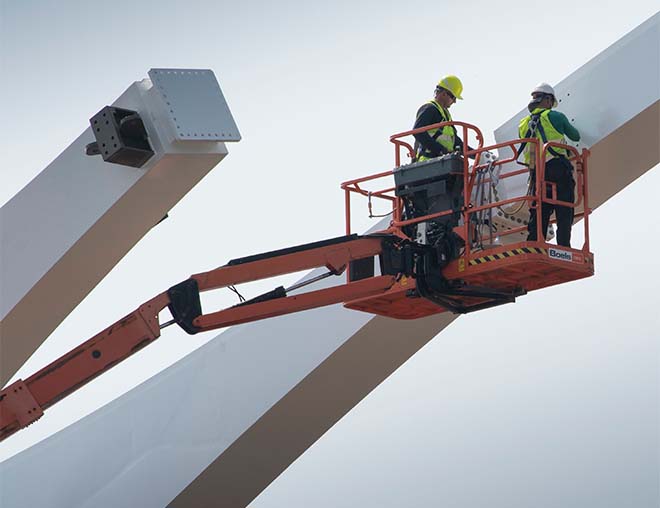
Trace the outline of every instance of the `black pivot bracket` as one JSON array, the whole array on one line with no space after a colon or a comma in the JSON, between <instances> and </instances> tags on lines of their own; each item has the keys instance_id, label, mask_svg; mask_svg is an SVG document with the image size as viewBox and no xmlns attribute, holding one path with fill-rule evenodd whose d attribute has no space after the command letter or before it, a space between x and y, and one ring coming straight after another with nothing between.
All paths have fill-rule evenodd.
<instances>
[{"instance_id":1,"label":"black pivot bracket","mask_svg":"<svg viewBox=\"0 0 660 508\"><path fill-rule=\"evenodd\" d=\"M463 314L504 304L515 302L516 297L526 294L525 289L517 287L509 291L467 284L459 280L448 280L441 275L443 263L437 259L437 254L430 251L417 258L416 269L416 286L420 296L456 314Z\"/></svg>"},{"instance_id":2,"label":"black pivot bracket","mask_svg":"<svg viewBox=\"0 0 660 508\"><path fill-rule=\"evenodd\" d=\"M141 167L155 154L149 142L148 135L140 115L135 111L110 106L106 106L89 120L96 140L96 141L86 145L86 155L101 155L104 161L137 168Z\"/></svg>"},{"instance_id":3,"label":"black pivot bracket","mask_svg":"<svg viewBox=\"0 0 660 508\"><path fill-rule=\"evenodd\" d=\"M198 282L192 278L184 281L172 287L168 291L168 295L170 299L169 309L175 322L185 331L189 334L196 334L201 330L193 324L194 319L202 314Z\"/></svg>"}]
</instances>

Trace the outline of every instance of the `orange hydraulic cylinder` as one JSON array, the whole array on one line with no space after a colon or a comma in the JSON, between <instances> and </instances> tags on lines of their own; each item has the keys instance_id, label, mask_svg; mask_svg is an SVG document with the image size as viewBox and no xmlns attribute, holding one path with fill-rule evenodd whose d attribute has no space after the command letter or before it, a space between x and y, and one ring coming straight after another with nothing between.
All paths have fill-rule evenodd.
<instances>
[{"instance_id":1,"label":"orange hydraulic cylinder","mask_svg":"<svg viewBox=\"0 0 660 508\"><path fill-rule=\"evenodd\" d=\"M243 306L239 306L199 316L192 323L203 331L254 321L320 307L365 297L381 294L390 289L396 283L396 276L375 276L367 279L338 286L305 293L301 295L296 295Z\"/></svg>"}]
</instances>

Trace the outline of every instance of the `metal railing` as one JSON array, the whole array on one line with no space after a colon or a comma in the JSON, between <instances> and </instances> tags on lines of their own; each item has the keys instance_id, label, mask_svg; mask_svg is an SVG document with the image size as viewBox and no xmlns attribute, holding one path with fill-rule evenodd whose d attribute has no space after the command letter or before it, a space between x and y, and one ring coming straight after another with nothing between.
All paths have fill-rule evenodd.
<instances>
[{"instance_id":1,"label":"metal railing","mask_svg":"<svg viewBox=\"0 0 660 508\"><path fill-rule=\"evenodd\" d=\"M537 239L544 239L542 232L542 207L536 204L544 203L575 208L582 206L584 211L574 216L583 219L584 229L584 242L581 251L589 252L589 219L587 161L590 152L584 149L580 152L572 146L556 142L541 143L537 138L524 138L483 146L483 135L477 126L463 122L452 121L435 124L395 134L389 137L395 148L395 169L401 166L401 153L404 149L412 161L415 157L413 146L402 138L449 125L461 128L463 136L463 191L464 205L461 211L462 223L453 230L465 240L465 248L461 256L469 258L474 242L475 232L474 215L485 211L525 202L536 214ZM526 142L534 154L535 187L530 193L477 206L472 202L473 191L479 174L489 168L499 167L498 181L530 173L530 169L518 161L520 156L519 147ZM365 183L393 176L393 170L380 173L342 183L341 188L345 191L346 234L351 234L351 193L368 197L371 207L371 199L383 199L391 204L392 219L386 232L405 238L402 228L411 225L455 213L452 209L410 219L403 219L403 201L394 195L395 187L389 186L381 189L367 190ZM545 181L546 153L551 148L565 149L576 173L576 198L574 203L557 200L556 183ZM513 155L502 160L482 162L484 152L509 148ZM523 226L498 233L500 237L525 231L528 226ZM474 133L478 144L477 148L470 148L467 141L469 132ZM511 163L518 163L513 169L503 169ZM470 167L469 158L475 159ZM482 178L482 183L490 180Z\"/></svg>"}]
</instances>

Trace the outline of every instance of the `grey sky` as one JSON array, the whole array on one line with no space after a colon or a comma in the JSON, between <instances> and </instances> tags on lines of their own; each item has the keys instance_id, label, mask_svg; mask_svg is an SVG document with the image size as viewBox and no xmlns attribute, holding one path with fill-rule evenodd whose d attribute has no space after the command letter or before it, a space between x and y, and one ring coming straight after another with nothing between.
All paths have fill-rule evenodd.
<instances>
[{"instance_id":1,"label":"grey sky","mask_svg":"<svg viewBox=\"0 0 660 508\"><path fill-rule=\"evenodd\" d=\"M172 283L235 257L342 234L343 220L341 181L390 168L393 159L387 136L410 127L416 108L428 98L439 76L452 72L463 78L465 100L453 107L453 116L479 125L487 136L526 103L530 87L541 81L557 82L656 12L656 2L441 2L331 2L138 2L57 2L0 0L0 92L4 120L0 126L0 200L3 204L69 144L87 125L87 119L153 67L197 67L214 69L244 138L230 148L230 156L173 210L169 219L150 232L63 324L21 372L31 373ZM660 247L654 206L660 181L657 167L593 214L592 244L596 257L597 277L525 296L518 303L460 318L351 412L252 503L253 507L452 506L613 506L649 507L658 505L658 403L659 326L655 290L660 273L652 254ZM212 338L173 333L61 405L10 443L0 444L0 461L41 435L93 410L176 360L183 353ZM635 93L633 84L622 79L621 95ZM230 303L232 295L219 295L213 302ZM370 226L366 217L357 222L359 230ZM193 246L183 238L197 238Z\"/></svg>"}]
</instances>

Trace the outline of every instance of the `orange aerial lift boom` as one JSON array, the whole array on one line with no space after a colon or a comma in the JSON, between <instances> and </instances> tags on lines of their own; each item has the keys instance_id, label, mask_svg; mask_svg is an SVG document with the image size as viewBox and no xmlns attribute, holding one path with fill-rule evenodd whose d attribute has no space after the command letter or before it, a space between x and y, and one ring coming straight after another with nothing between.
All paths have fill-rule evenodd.
<instances>
[{"instance_id":1,"label":"orange aerial lift boom","mask_svg":"<svg viewBox=\"0 0 660 508\"><path fill-rule=\"evenodd\" d=\"M18 380L0 392L0 441L38 419L44 410L158 338L161 329L175 323L191 334L343 302L345 307L397 318L412 319L446 311L465 313L511 302L527 291L593 275L593 255L589 252L586 160L589 154L567 146L578 175L577 203L558 202L553 184L544 181L544 151L558 143L541 144L537 139L523 139L484 148L481 132L474 126L460 122L447 122L391 136L396 148L394 170L341 184L346 194L346 236L233 260L214 270L197 274L161 293L109 327L25 380ZM556 248L541 241L494 246L484 242L484 227L490 228L489 210L525 201L533 210L536 203L547 202L582 208L585 237L583 249ZM485 203L474 202L481 186L493 184L493 169L518 159L517 146L524 141L536 147L536 188L524 196ZM324 266L328 272L288 288L281 287L218 312L203 314L200 298L201 292ZM462 128L464 141L473 130L479 147L470 150L465 142L463 153L401 166L400 151L404 148L412 158L414 149L403 139L408 135L449 124ZM392 220L388 229L363 236L350 233L351 195L356 193L372 199L381 199L391 203ZM319 280L347 272L345 283L299 294L294 291ZM488 150L510 146L515 156L507 160L483 162ZM396 186L374 191L364 190L364 184L394 175ZM499 180L528 172L528 168L498 174ZM173 319L160 324L159 313L168 307ZM497 232L500 237L517 231ZM474 157L473 167L468 165L468 157Z\"/></svg>"}]
</instances>

